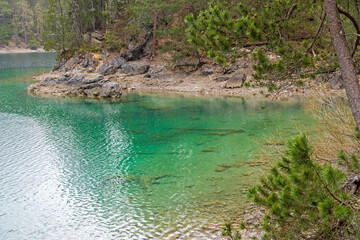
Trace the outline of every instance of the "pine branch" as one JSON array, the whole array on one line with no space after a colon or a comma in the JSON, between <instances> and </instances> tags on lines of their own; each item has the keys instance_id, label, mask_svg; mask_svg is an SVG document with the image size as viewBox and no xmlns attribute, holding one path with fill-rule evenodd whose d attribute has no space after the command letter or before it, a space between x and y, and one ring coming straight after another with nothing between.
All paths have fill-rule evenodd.
<instances>
[{"instance_id":1,"label":"pine branch","mask_svg":"<svg viewBox=\"0 0 360 240\"><path fill-rule=\"evenodd\" d=\"M333 199L334 199L342 205L345 206L349 206L352 210L356 210L350 205L346 204L343 202L338 198L334 195L325 183L322 178L318 170L313 162L311 162L311 165L315 171L321 183L326 190Z\"/></svg>"},{"instance_id":2,"label":"pine branch","mask_svg":"<svg viewBox=\"0 0 360 240\"><path fill-rule=\"evenodd\" d=\"M307 52L309 52L311 50L315 43L318 38L318 36L319 36L324 23L326 18L326 13L324 13L324 15L322 19L321 24L320 24L314 39L312 43L308 49L307 48Z\"/></svg>"},{"instance_id":3,"label":"pine branch","mask_svg":"<svg viewBox=\"0 0 360 240\"><path fill-rule=\"evenodd\" d=\"M353 24L357 32L357 38L355 44L354 49L351 56L353 57L359 44L360 44L360 28L355 18L349 13L344 10L342 10L342 9L338 7L338 10L340 14L342 14L348 18Z\"/></svg>"}]
</instances>

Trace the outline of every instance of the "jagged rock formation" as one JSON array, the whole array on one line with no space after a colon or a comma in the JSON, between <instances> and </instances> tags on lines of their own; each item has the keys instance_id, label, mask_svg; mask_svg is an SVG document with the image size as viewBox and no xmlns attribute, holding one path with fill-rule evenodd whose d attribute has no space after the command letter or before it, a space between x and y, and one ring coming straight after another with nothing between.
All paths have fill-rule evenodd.
<instances>
[{"instance_id":1,"label":"jagged rock formation","mask_svg":"<svg viewBox=\"0 0 360 240\"><path fill-rule=\"evenodd\" d=\"M35 94L42 95L67 96L81 97L94 98L108 98L117 99L121 97L122 93L120 85L118 83L112 82L105 78L99 74L93 74L73 72L71 73L67 73L63 75L51 76L47 77L44 81L30 85L28 88L28 92Z\"/></svg>"}]
</instances>

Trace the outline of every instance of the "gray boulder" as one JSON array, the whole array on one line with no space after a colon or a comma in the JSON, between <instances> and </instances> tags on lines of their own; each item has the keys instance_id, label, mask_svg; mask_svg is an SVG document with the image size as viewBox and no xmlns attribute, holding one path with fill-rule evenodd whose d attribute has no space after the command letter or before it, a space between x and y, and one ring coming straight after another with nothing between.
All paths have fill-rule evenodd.
<instances>
[{"instance_id":1,"label":"gray boulder","mask_svg":"<svg viewBox=\"0 0 360 240\"><path fill-rule=\"evenodd\" d=\"M231 65L225 68L224 69L222 73L225 74L231 74L238 70L239 68L237 64L231 64Z\"/></svg>"},{"instance_id":2,"label":"gray boulder","mask_svg":"<svg viewBox=\"0 0 360 240\"><path fill-rule=\"evenodd\" d=\"M112 64L115 70L116 68L116 70L122 67L122 64L123 66L126 62L126 61L123 57L117 56L113 58L111 64L111 66Z\"/></svg>"},{"instance_id":3,"label":"gray boulder","mask_svg":"<svg viewBox=\"0 0 360 240\"><path fill-rule=\"evenodd\" d=\"M99 69L99 73L105 76L108 75L113 74L115 73L117 69L114 68L114 66L110 65L107 60Z\"/></svg>"},{"instance_id":4,"label":"gray boulder","mask_svg":"<svg viewBox=\"0 0 360 240\"><path fill-rule=\"evenodd\" d=\"M166 70L165 66L161 65L157 65L159 66L155 66L151 68L150 68L146 75L145 74L144 78L154 78L152 79L158 78L162 78L160 77L164 74L160 74Z\"/></svg>"},{"instance_id":5,"label":"gray boulder","mask_svg":"<svg viewBox=\"0 0 360 240\"><path fill-rule=\"evenodd\" d=\"M103 41L104 39L103 35L98 32L94 32L92 33L91 34L92 38L93 38L99 41Z\"/></svg>"},{"instance_id":6,"label":"gray boulder","mask_svg":"<svg viewBox=\"0 0 360 240\"><path fill-rule=\"evenodd\" d=\"M99 95L102 98L120 98L122 93L121 90L121 88L119 84L114 82L107 82L102 85Z\"/></svg>"},{"instance_id":7,"label":"gray boulder","mask_svg":"<svg viewBox=\"0 0 360 240\"><path fill-rule=\"evenodd\" d=\"M214 74L214 69L212 65L210 64L206 64L202 66L201 69L201 74L204 76L208 76Z\"/></svg>"},{"instance_id":8,"label":"gray boulder","mask_svg":"<svg viewBox=\"0 0 360 240\"><path fill-rule=\"evenodd\" d=\"M247 76L245 74L241 73L235 73L234 75L230 77L230 79L226 82L225 87L226 88L241 88L246 80Z\"/></svg>"},{"instance_id":9,"label":"gray boulder","mask_svg":"<svg viewBox=\"0 0 360 240\"><path fill-rule=\"evenodd\" d=\"M146 64L138 63L133 63L131 64L126 64L122 65L122 72L127 74L130 75L135 75L144 74L149 71L150 65Z\"/></svg>"},{"instance_id":10,"label":"gray boulder","mask_svg":"<svg viewBox=\"0 0 360 240\"><path fill-rule=\"evenodd\" d=\"M102 53L105 57L109 57L109 54L106 48L104 48L102 49Z\"/></svg>"},{"instance_id":11,"label":"gray boulder","mask_svg":"<svg viewBox=\"0 0 360 240\"><path fill-rule=\"evenodd\" d=\"M329 78L329 84L335 86L335 85L342 86L342 78L341 73L337 73L335 74Z\"/></svg>"}]
</instances>

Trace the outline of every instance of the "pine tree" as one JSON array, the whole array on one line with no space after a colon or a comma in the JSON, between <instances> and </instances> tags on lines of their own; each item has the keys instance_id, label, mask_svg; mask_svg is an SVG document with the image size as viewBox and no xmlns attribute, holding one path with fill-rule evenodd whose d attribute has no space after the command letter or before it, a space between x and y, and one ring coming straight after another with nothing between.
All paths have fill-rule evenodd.
<instances>
[{"instance_id":1,"label":"pine tree","mask_svg":"<svg viewBox=\"0 0 360 240\"><path fill-rule=\"evenodd\" d=\"M304 39L315 31L316 22L313 16L314 12L319 12L320 5L315 1L306 0L302 1L294 0L278 0L276 1L265 1L262 3L251 3L245 4L241 3L235 8L231 5L211 2L207 10L201 12L197 17L191 14L184 19L188 26L187 30L188 34L188 41L199 49L200 52L222 64L232 61L241 52L241 48L254 46L260 46L273 53L280 56L280 59L270 61L264 51L255 51L254 58L257 62L256 75L254 77L273 80L276 79L287 79L291 78L292 74L299 71L299 69L314 66L315 62L311 55L306 51L307 43ZM304 28L304 19L308 19L306 28ZM256 4L261 7L255 8Z\"/></svg>"},{"instance_id":2,"label":"pine tree","mask_svg":"<svg viewBox=\"0 0 360 240\"><path fill-rule=\"evenodd\" d=\"M320 239L350 239L355 237L357 233L360 238L360 230L357 226L359 219L356 208L354 196L341 190L343 184L346 178L345 174L328 164L320 165L315 162L312 156L312 151L306 136L303 134L288 142L288 149L267 177L261 178L260 184L248 190L248 197L258 205L267 209L265 216L262 223L263 228L266 232L265 239L299 239L303 238Z\"/></svg>"}]
</instances>

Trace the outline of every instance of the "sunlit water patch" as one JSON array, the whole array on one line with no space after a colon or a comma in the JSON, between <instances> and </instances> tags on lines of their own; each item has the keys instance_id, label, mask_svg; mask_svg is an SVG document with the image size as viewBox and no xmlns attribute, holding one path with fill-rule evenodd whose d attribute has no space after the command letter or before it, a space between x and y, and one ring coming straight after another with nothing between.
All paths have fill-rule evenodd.
<instances>
[{"instance_id":1,"label":"sunlit water patch","mask_svg":"<svg viewBox=\"0 0 360 240\"><path fill-rule=\"evenodd\" d=\"M296 133L292 120L306 124L312 122L304 112L304 103L298 99L280 103L257 98L210 98L202 97L192 98L176 96L125 94L122 100L117 102L100 100L31 97L26 92L27 82L9 80L0 69L0 192L0 239L135 239L210 238L220 235L211 229L212 224L222 223L224 219L235 218L241 215L249 205L244 194L247 187L255 183L266 166L254 160L258 147L257 143L276 131L283 136L290 136Z\"/></svg>"}]
</instances>

